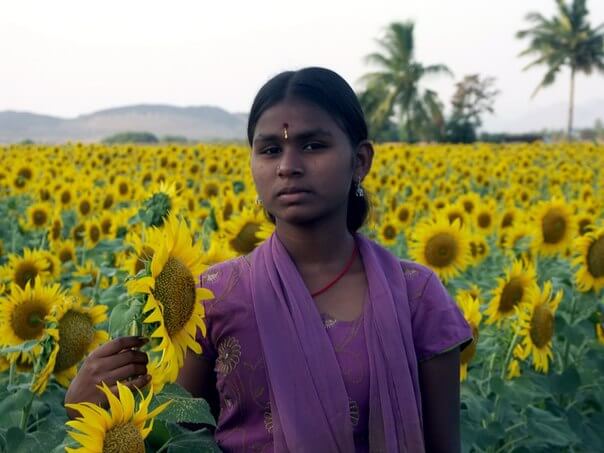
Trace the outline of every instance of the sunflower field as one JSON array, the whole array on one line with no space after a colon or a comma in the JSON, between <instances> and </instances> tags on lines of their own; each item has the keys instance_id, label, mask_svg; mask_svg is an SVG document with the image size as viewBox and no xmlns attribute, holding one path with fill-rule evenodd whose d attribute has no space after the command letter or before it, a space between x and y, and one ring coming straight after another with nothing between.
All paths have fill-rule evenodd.
<instances>
[{"instance_id":1,"label":"sunflower field","mask_svg":"<svg viewBox=\"0 0 604 453\"><path fill-rule=\"evenodd\" d=\"M255 201L256 194L249 168L249 148L237 145L106 145L76 143L57 146L17 145L0 148L0 452L117 451L126 444L131 452L219 451L208 428L193 431L183 426L187 423L216 425L205 400L194 398L175 383L187 348L200 353L195 332L206 332L201 301L214 295L198 286L198 275L211 265L252 251L274 228ZM413 145L377 144L372 170L362 183L372 203L371 217L361 231L399 256L431 267L443 280L473 329L475 343L461 353L462 442L464 452L604 452L604 146L584 143L493 145ZM69 422L63 402L66 388L89 353L109 339L126 335L147 336L150 383L138 393L119 383L116 396L104 385L109 408L88 404L73 405L83 416Z\"/></svg>"}]
</instances>

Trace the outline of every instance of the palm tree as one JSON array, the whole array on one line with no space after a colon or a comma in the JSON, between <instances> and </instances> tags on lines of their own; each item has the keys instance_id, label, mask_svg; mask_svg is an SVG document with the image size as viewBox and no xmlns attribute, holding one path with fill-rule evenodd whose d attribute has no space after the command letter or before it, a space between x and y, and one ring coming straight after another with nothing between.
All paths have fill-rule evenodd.
<instances>
[{"instance_id":1,"label":"palm tree","mask_svg":"<svg viewBox=\"0 0 604 453\"><path fill-rule=\"evenodd\" d=\"M548 69L543 79L533 92L531 99L535 96L540 89L553 84L559 71L567 65L570 69L570 96L567 133L567 139L571 138L573 123L575 76L578 71L590 75L595 69L604 73L604 23L593 29L587 19L588 13L585 0L573 0L569 6L564 0L556 0L557 6L557 13L553 18L548 19L538 12L529 12L524 19L535 24L532 28L516 32L516 37L520 39L528 37L530 41L528 48L518 55L535 55L537 58L525 67L524 70L537 65L546 65Z\"/></svg>"},{"instance_id":2,"label":"palm tree","mask_svg":"<svg viewBox=\"0 0 604 453\"><path fill-rule=\"evenodd\" d=\"M366 63L375 64L379 67L378 71L366 74L360 79L367 84L368 89L382 90L383 96L372 112L367 112L370 118L370 123L384 124L394 113L398 114L404 138L408 141L414 141L421 137L429 127L426 122L435 119L442 118L442 105L439 101L435 92L428 90L420 91L419 82L431 75L453 75L447 66L440 64L425 66L414 59L414 22L409 21L401 23L393 23L388 26L384 38L375 40L384 53L377 52L369 54L365 58Z\"/></svg>"}]
</instances>

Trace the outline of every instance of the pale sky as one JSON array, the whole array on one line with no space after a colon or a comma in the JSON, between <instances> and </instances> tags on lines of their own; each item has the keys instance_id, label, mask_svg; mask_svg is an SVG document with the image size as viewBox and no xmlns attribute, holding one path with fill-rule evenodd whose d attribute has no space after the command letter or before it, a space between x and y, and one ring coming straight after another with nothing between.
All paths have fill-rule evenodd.
<instances>
[{"instance_id":1,"label":"pale sky","mask_svg":"<svg viewBox=\"0 0 604 453\"><path fill-rule=\"evenodd\" d=\"M433 79L423 85L437 90L448 109L455 82L474 72L497 77L496 87L502 91L495 105L496 116L485 117L485 129L498 129L532 110L568 102L569 76L567 71L561 73L555 85L541 92L532 101L529 96L544 74L544 68L521 71L531 58L517 58L527 43L514 38L515 31L528 27L523 16L534 9L549 17L555 10L555 0L398 0L346 1L306 0L297 2L268 0L240 1L173 0L169 1L138 0L72 1L3 0L0 4L0 110L17 110L68 117L107 108L133 104L165 103L179 106L216 105L232 112L248 111L257 91L264 82L280 71L311 66L325 66L338 72L356 89L360 89L359 77L375 68L365 64L362 57L377 49L374 41L391 21L415 20L416 58L424 64L447 64L456 77ZM576 104L604 98L604 74L588 77L581 75L577 77ZM604 23L604 0L588 0L592 26Z\"/></svg>"}]
</instances>

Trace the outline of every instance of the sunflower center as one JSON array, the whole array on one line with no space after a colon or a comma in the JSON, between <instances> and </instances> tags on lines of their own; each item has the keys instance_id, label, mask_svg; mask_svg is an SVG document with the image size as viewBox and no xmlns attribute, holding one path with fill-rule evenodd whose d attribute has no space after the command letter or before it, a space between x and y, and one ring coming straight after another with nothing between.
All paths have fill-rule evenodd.
<instances>
[{"instance_id":1,"label":"sunflower center","mask_svg":"<svg viewBox=\"0 0 604 453\"><path fill-rule=\"evenodd\" d=\"M164 318L166 329L171 337L182 329L190 319L193 312L196 298L195 282L194 278L188 268L181 261L171 256L156 279L155 289L152 294L162 303L164 310Z\"/></svg>"},{"instance_id":2,"label":"sunflower center","mask_svg":"<svg viewBox=\"0 0 604 453\"><path fill-rule=\"evenodd\" d=\"M118 190L120 194L120 195L124 196L128 194L129 190L129 187L127 183L123 182L118 185Z\"/></svg>"},{"instance_id":3,"label":"sunflower center","mask_svg":"<svg viewBox=\"0 0 604 453\"><path fill-rule=\"evenodd\" d=\"M66 190L67 191L62 192L60 199L61 199L62 204L68 204L71 200L71 194L70 192Z\"/></svg>"},{"instance_id":4,"label":"sunflower center","mask_svg":"<svg viewBox=\"0 0 604 453\"><path fill-rule=\"evenodd\" d=\"M440 267L445 267L451 264L457 256L458 252L458 245L455 237L448 233L439 233L428 240L425 247L425 256L428 263L433 266Z\"/></svg>"},{"instance_id":5,"label":"sunflower center","mask_svg":"<svg viewBox=\"0 0 604 453\"><path fill-rule=\"evenodd\" d=\"M401 222L405 223L408 219L410 214L408 209L404 208L401 208L398 212L398 218Z\"/></svg>"},{"instance_id":6,"label":"sunflower center","mask_svg":"<svg viewBox=\"0 0 604 453\"><path fill-rule=\"evenodd\" d=\"M452 224L455 220L459 220L461 226L462 224L463 226L463 218L461 214L457 212L453 212L448 214L448 218L450 223Z\"/></svg>"},{"instance_id":7,"label":"sunflower center","mask_svg":"<svg viewBox=\"0 0 604 453\"><path fill-rule=\"evenodd\" d=\"M523 284L521 279L517 277L513 277L504 287L501 294L499 306L499 311L502 313L507 313L513 310L515 306L519 303L523 296L524 292Z\"/></svg>"},{"instance_id":8,"label":"sunflower center","mask_svg":"<svg viewBox=\"0 0 604 453\"><path fill-rule=\"evenodd\" d=\"M111 194L107 194L103 202L103 207L104 209L108 209L113 205L114 201L113 195Z\"/></svg>"},{"instance_id":9,"label":"sunflower center","mask_svg":"<svg viewBox=\"0 0 604 453\"><path fill-rule=\"evenodd\" d=\"M91 206L89 201L87 200L82 200L79 205L80 214L85 215L89 214L91 210Z\"/></svg>"},{"instance_id":10,"label":"sunflower center","mask_svg":"<svg viewBox=\"0 0 604 453\"><path fill-rule=\"evenodd\" d=\"M92 225L90 228L89 232L89 236L92 242L96 243L99 240L101 232L98 226L96 225Z\"/></svg>"},{"instance_id":11,"label":"sunflower center","mask_svg":"<svg viewBox=\"0 0 604 453\"><path fill-rule=\"evenodd\" d=\"M393 240L396 236L396 230L392 225L388 225L384 228L383 233L385 238L389 240Z\"/></svg>"},{"instance_id":12,"label":"sunflower center","mask_svg":"<svg viewBox=\"0 0 604 453\"><path fill-rule=\"evenodd\" d=\"M252 252L256 246L259 241L256 237L256 233L261 229L258 224L250 222L247 222L241 229L239 233L230 241L230 244L234 250L241 254L246 254Z\"/></svg>"},{"instance_id":13,"label":"sunflower center","mask_svg":"<svg viewBox=\"0 0 604 453\"><path fill-rule=\"evenodd\" d=\"M25 341L39 338L43 331L44 327L44 318L48 313L47 309L44 304L36 300L30 300L15 306L11 320L11 325L13 330L17 336Z\"/></svg>"},{"instance_id":14,"label":"sunflower center","mask_svg":"<svg viewBox=\"0 0 604 453\"><path fill-rule=\"evenodd\" d=\"M592 224L591 220L589 219L581 219L578 224L579 228L579 234L582 236L586 234L589 230L589 228Z\"/></svg>"},{"instance_id":15,"label":"sunflower center","mask_svg":"<svg viewBox=\"0 0 604 453\"><path fill-rule=\"evenodd\" d=\"M47 221L48 217L45 211L40 209L36 209L38 210L35 210L32 217L33 217L33 222L35 226L41 226L45 225L46 221Z\"/></svg>"},{"instance_id":16,"label":"sunflower center","mask_svg":"<svg viewBox=\"0 0 604 453\"><path fill-rule=\"evenodd\" d=\"M482 228L489 228L491 224L491 215L487 213L481 213L478 217L478 225Z\"/></svg>"},{"instance_id":17,"label":"sunflower center","mask_svg":"<svg viewBox=\"0 0 604 453\"><path fill-rule=\"evenodd\" d=\"M597 278L604 277L604 236L600 236L597 240L590 245L587 256L587 264L588 270L593 277Z\"/></svg>"},{"instance_id":18,"label":"sunflower center","mask_svg":"<svg viewBox=\"0 0 604 453\"><path fill-rule=\"evenodd\" d=\"M23 289L25 288L27 283L31 281L33 286L34 279L38 274L39 270L34 262L28 261L20 263L15 272L15 283Z\"/></svg>"},{"instance_id":19,"label":"sunflower center","mask_svg":"<svg viewBox=\"0 0 604 453\"><path fill-rule=\"evenodd\" d=\"M554 326L554 317L550 309L544 304L540 304L535 309L531 320L530 335L532 342L539 348L546 346L553 336Z\"/></svg>"},{"instance_id":20,"label":"sunflower center","mask_svg":"<svg viewBox=\"0 0 604 453\"><path fill-rule=\"evenodd\" d=\"M112 223L112 219L110 218L106 218L101 221L101 230L103 234L109 234L111 230Z\"/></svg>"},{"instance_id":21,"label":"sunflower center","mask_svg":"<svg viewBox=\"0 0 604 453\"><path fill-rule=\"evenodd\" d=\"M514 217L513 214L509 213L506 213L503 218L501 224L502 228L507 228L511 226L513 222Z\"/></svg>"},{"instance_id":22,"label":"sunflower center","mask_svg":"<svg viewBox=\"0 0 604 453\"><path fill-rule=\"evenodd\" d=\"M478 328L474 324L470 324L472 330L473 342L468 346L461 352L460 357L461 364L466 364L470 363L474 356L476 352L477 343L479 334Z\"/></svg>"},{"instance_id":23,"label":"sunflower center","mask_svg":"<svg viewBox=\"0 0 604 453\"><path fill-rule=\"evenodd\" d=\"M62 249L59 253L59 258L62 263L69 262L67 261L71 261L75 258L71 250L66 248Z\"/></svg>"},{"instance_id":24,"label":"sunflower center","mask_svg":"<svg viewBox=\"0 0 604 453\"><path fill-rule=\"evenodd\" d=\"M471 214L474 208L474 204L470 201L464 201L463 203L463 207L465 211L469 214Z\"/></svg>"},{"instance_id":25,"label":"sunflower center","mask_svg":"<svg viewBox=\"0 0 604 453\"><path fill-rule=\"evenodd\" d=\"M566 220L563 214L558 209L552 209L546 213L542 220L542 227L544 242L551 244L557 244L564 238L566 231Z\"/></svg>"},{"instance_id":26,"label":"sunflower center","mask_svg":"<svg viewBox=\"0 0 604 453\"><path fill-rule=\"evenodd\" d=\"M59 334L59 349L54 370L56 372L61 372L77 364L84 356L88 348L94 337L95 331L91 320L88 315L72 310L68 310L64 315L59 322L58 328Z\"/></svg>"},{"instance_id":27,"label":"sunflower center","mask_svg":"<svg viewBox=\"0 0 604 453\"><path fill-rule=\"evenodd\" d=\"M229 220L233 212L233 206L230 202L226 204L224 208L223 215L225 221Z\"/></svg>"},{"instance_id":28,"label":"sunflower center","mask_svg":"<svg viewBox=\"0 0 604 453\"><path fill-rule=\"evenodd\" d=\"M62 227L61 222L55 220L53 223L51 230L52 238L56 240L60 238L61 237L61 233Z\"/></svg>"},{"instance_id":29,"label":"sunflower center","mask_svg":"<svg viewBox=\"0 0 604 453\"><path fill-rule=\"evenodd\" d=\"M144 441L139 430L132 422L129 422L124 424L115 426L108 430L105 434L102 453L120 453L124 452L139 453L145 453L145 448Z\"/></svg>"}]
</instances>

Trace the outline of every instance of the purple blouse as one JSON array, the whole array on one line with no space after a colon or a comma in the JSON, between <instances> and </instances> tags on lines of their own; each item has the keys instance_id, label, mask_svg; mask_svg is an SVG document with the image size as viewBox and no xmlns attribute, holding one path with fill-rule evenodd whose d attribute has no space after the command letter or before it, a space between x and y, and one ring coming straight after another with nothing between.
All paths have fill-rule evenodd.
<instances>
[{"instance_id":1,"label":"purple blouse","mask_svg":"<svg viewBox=\"0 0 604 453\"><path fill-rule=\"evenodd\" d=\"M214 362L220 403L220 412L214 439L225 452L273 452L272 422L264 359L251 298L250 263L242 256L213 266L200 276L201 285L213 291L216 298L205 301L207 336L203 338L198 330L197 340L202 346L204 356ZM442 285L430 269L414 262L401 260L407 284L411 312L415 351L419 362L458 346L465 348L471 341L467 328L454 301L450 298L446 301L438 301L430 297L431 293L442 293ZM334 348L348 395L356 452L368 452L369 380L369 365L362 319L368 305L368 291L366 291L362 314L354 321L338 321L323 313L322 319Z\"/></svg>"}]
</instances>

